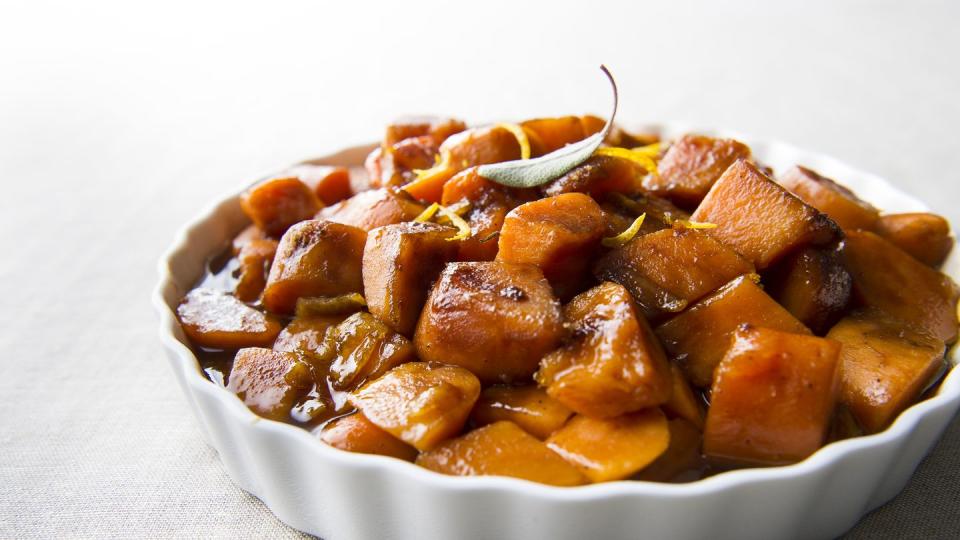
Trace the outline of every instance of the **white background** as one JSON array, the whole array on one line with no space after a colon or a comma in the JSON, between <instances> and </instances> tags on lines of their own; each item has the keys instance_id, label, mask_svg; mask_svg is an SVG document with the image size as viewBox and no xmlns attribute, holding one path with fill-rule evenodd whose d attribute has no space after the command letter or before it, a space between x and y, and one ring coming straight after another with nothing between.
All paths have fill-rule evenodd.
<instances>
[{"instance_id":1,"label":"white background","mask_svg":"<svg viewBox=\"0 0 960 540\"><path fill-rule=\"evenodd\" d=\"M471 121L607 111L608 91L596 66L605 62L620 81L622 121L672 121L737 130L822 151L892 180L959 224L960 3L952 2L520 2L482 1L455 3L269 2L265 3L0 1L0 363L0 536L291 535L258 504L226 480L213 453L202 443L156 342L148 301L156 259L181 224L217 196L279 166L343 146L378 138L384 123L400 113L454 114ZM951 447L934 456L957 463L956 422ZM922 493L943 498L947 485L931 480ZM873 526L890 528L880 515Z\"/></svg>"}]
</instances>

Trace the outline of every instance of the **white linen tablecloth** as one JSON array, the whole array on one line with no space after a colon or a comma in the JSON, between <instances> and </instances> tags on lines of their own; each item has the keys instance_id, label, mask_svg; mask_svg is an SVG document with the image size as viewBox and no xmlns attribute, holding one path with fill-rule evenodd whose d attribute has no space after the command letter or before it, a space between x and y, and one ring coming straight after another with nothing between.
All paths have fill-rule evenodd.
<instances>
[{"instance_id":1,"label":"white linen tablecloth","mask_svg":"<svg viewBox=\"0 0 960 540\"><path fill-rule=\"evenodd\" d=\"M472 121L606 111L609 97L596 65L609 64L621 85L621 120L640 122L674 120L777 138L827 153L889 178L959 224L960 147L959 3L951 2L555 2L535 4L495 1L453 5L400 2L384 5L307 3L87 2L13 1L0 4L0 490L0 537L213 537L286 538L300 535L277 521L263 505L234 486L200 435L160 350L149 300L157 259L179 226L213 199L273 168L342 146L378 138L382 124L399 113L432 112L458 115ZM960 536L960 424L956 421L898 499L864 519L850 538L943 538Z\"/></svg>"}]
</instances>

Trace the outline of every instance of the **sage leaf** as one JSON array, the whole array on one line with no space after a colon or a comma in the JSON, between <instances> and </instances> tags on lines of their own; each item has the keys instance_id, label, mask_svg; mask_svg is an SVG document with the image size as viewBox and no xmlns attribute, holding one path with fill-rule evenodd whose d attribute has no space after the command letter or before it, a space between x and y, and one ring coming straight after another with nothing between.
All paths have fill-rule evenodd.
<instances>
[{"instance_id":1,"label":"sage leaf","mask_svg":"<svg viewBox=\"0 0 960 540\"><path fill-rule=\"evenodd\" d=\"M554 180L588 159L606 138L612 128L618 105L618 91L616 83L606 66L600 65L601 69L611 84L613 95L613 106L612 111L603 129L599 132L582 140L536 158L517 160L479 166L477 172L482 177L508 187L525 188L540 186Z\"/></svg>"}]
</instances>

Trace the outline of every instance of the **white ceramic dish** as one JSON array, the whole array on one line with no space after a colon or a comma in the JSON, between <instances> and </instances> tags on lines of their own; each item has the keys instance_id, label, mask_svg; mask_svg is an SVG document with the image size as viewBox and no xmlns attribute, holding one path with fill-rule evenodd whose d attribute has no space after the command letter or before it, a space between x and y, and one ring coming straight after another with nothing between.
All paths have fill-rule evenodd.
<instances>
[{"instance_id":1,"label":"white ceramic dish","mask_svg":"<svg viewBox=\"0 0 960 540\"><path fill-rule=\"evenodd\" d=\"M173 314L176 304L202 274L206 259L222 248L247 223L235 193L212 206L182 230L160 264L160 281L152 298L160 318L160 336L174 370L207 439L218 452L230 476L243 489L260 498L286 524L329 540L390 538L418 540L465 538L507 539L662 538L760 539L779 538L832 538L853 526L861 516L896 496L960 407L960 374L955 347L950 354L951 369L936 395L908 409L885 432L830 444L802 462L791 466L731 471L696 482L680 485L627 481L572 488L558 488L502 477L448 477L396 459L343 452L326 446L304 429L256 417L235 395L206 380ZM779 172L798 162L843 182L875 205L890 212L926 210L924 205L871 174L861 172L834 159L780 143L760 141L740 134L720 133L747 142L759 159ZM370 147L355 147L312 162L343 165L359 165ZM955 250L944 269L956 280L960 275L960 255ZM656 126L666 137L690 131L709 133L676 125Z\"/></svg>"}]
</instances>

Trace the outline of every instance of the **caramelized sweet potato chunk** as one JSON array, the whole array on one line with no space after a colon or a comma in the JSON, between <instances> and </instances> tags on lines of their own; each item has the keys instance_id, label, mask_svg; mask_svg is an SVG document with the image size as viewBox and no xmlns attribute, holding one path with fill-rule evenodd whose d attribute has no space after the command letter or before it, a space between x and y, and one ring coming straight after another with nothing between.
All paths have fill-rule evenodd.
<instances>
[{"instance_id":1,"label":"caramelized sweet potato chunk","mask_svg":"<svg viewBox=\"0 0 960 540\"><path fill-rule=\"evenodd\" d=\"M348 198L352 195L350 170L346 167L308 164L301 164L284 171L284 175L295 177L311 187L318 198L325 205L331 205Z\"/></svg>"},{"instance_id":2,"label":"caramelized sweet potato chunk","mask_svg":"<svg viewBox=\"0 0 960 540\"><path fill-rule=\"evenodd\" d=\"M419 357L425 361L432 361L461 366L470 370L486 383L522 380L532 375L543 355L557 346L563 331L560 306L543 274L536 266L501 262L448 263L430 293L413 338Z\"/></svg>"},{"instance_id":3,"label":"caramelized sweet potato chunk","mask_svg":"<svg viewBox=\"0 0 960 540\"><path fill-rule=\"evenodd\" d=\"M234 292L236 297L243 301L250 302L255 301L259 297L265 286L268 271L276 252L278 244L275 240L269 239L251 241L244 244L238 255L240 267L240 274Z\"/></svg>"},{"instance_id":4,"label":"caramelized sweet potato chunk","mask_svg":"<svg viewBox=\"0 0 960 540\"><path fill-rule=\"evenodd\" d=\"M824 214L803 202L770 179L753 164L740 160L731 165L716 182L692 216L692 220L717 224L716 228L708 230L712 235L749 259L760 269L764 269L789 252L807 245L823 245L839 237L839 228Z\"/></svg>"},{"instance_id":5,"label":"caramelized sweet potato chunk","mask_svg":"<svg viewBox=\"0 0 960 540\"><path fill-rule=\"evenodd\" d=\"M704 419L703 404L699 397L695 394L682 370L675 364L671 363L672 385L672 391L670 399L662 405L662 409L670 416L684 419L699 429L703 429Z\"/></svg>"},{"instance_id":6,"label":"caramelized sweet potato chunk","mask_svg":"<svg viewBox=\"0 0 960 540\"><path fill-rule=\"evenodd\" d=\"M322 357L328 355L326 340L328 336L328 330L335 327L343 321L345 317L341 316L312 316L310 317L295 317L280 333L273 344L273 350L280 352L290 352L315 357Z\"/></svg>"},{"instance_id":7,"label":"caramelized sweet potato chunk","mask_svg":"<svg viewBox=\"0 0 960 540\"><path fill-rule=\"evenodd\" d=\"M875 228L879 215L878 210L868 203L858 198L852 191L830 179L822 176L810 169L800 166L795 166L787 171L780 180L780 184L809 205L826 214L844 230L864 229L871 230Z\"/></svg>"},{"instance_id":8,"label":"caramelized sweet potato chunk","mask_svg":"<svg viewBox=\"0 0 960 540\"><path fill-rule=\"evenodd\" d=\"M635 193L641 190L641 180L646 171L631 161L623 158L609 156L595 155L562 176L544 185L541 190L545 196L553 196L574 192L585 193L597 198L612 192L621 193Z\"/></svg>"},{"instance_id":9,"label":"caramelized sweet potato chunk","mask_svg":"<svg viewBox=\"0 0 960 540\"><path fill-rule=\"evenodd\" d=\"M457 244L449 241L456 233L456 229L430 223L407 222L373 229L368 235L363 257L363 279L365 295L370 313L401 334L412 335L430 287L446 263L454 258L457 251Z\"/></svg>"},{"instance_id":10,"label":"caramelized sweet potato chunk","mask_svg":"<svg viewBox=\"0 0 960 540\"><path fill-rule=\"evenodd\" d=\"M371 422L361 413L357 412L348 416L339 418L327 424L320 433L319 437L324 443L344 451L388 456L407 461L413 461L418 453L416 449L384 431Z\"/></svg>"},{"instance_id":11,"label":"caramelized sweet potato chunk","mask_svg":"<svg viewBox=\"0 0 960 540\"><path fill-rule=\"evenodd\" d=\"M670 436L667 419L659 409L652 408L609 419L597 419L579 415L575 416L562 428L548 438L547 446L577 468L593 482L602 482L627 478L646 467L667 450Z\"/></svg>"},{"instance_id":12,"label":"caramelized sweet potato chunk","mask_svg":"<svg viewBox=\"0 0 960 540\"><path fill-rule=\"evenodd\" d=\"M212 289L197 288L189 292L177 308L177 314L184 331L193 343L205 348L231 350L245 347L270 346L282 329L281 324L274 318L244 304L234 297Z\"/></svg>"},{"instance_id":13,"label":"caramelized sweet potato chunk","mask_svg":"<svg viewBox=\"0 0 960 540\"><path fill-rule=\"evenodd\" d=\"M643 187L655 195L668 198L681 207L690 208L697 206L714 184L729 166L739 159L749 159L751 154L749 147L732 139L720 139L697 135L685 135L673 143L658 164L659 177L651 175L644 178Z\"/></svg>"},{"instance_id":14,"label":"caramelized sweet potato chunk","mask_svg":"<svg viewBox=\"0 0 960 540\"><path fill-rule=\"evenodd\" d=\"M905 213L882 216L877 224L877 233L884 238L923 263L936 269L945 261L953 246L954 240L950 235L949 223L942 217L931 213Z\"/></svg>"},{"instance_id":15,"label":"caramelized sweet potato chunk","mask_svg":"<svg viewBox=\"0 0 960 540\"><path fill-rule=\"evenodd\" d=\"M806 458L823 444L838 395L840 378L839 364L840 344L833 340L744 325L736 333L730 347L717 369L713 383L704 436L704 452L708 458L722 462L771 464L792 463Z\"/></svg>"},{"instance_id":16,"label":"caramelized sweet potato chunk","mask_svg":"<svg viewBox=\"0 0 960 540\"><path fill-rule=\"evenodd\" d=\"M682 366L691 383L700 387L708 387L713 379L713 372L727 350L732 335L739 326L746 323L796 333L811 333L806 327L772 299L747 275L737 279L700 301L685 312L656 328L656 332L669 355Z\"/></svg>"},{"instance_id":17,"label":"caramelized sweet potato chunk","mask_svg":"<svg viewBox=\"0 0 960 540\"><path fill-rule=\"evenodd\" d=\"M515 423L529 433L541 439L545 438L562 426L572 414L571 410L550 396L542 389L535 386L511 386L495 385L487 388L482 392L471 414L472 423L477 426L481 426L501 421L509 421Z\"/></svg>"},{"instance_id":18,"label":"caramelized sweet potato chunk","mask_svg":"<svg viewBox=\"0 0 960 540\"><path fill-rule=\"evenodd\" d=\"M429 136L438 146L451 135L467 129L463 121L448 117L426 116L409 116L400 118L390 123L386 128L383 144L389 146L413 137Z\"/></svg>"},{"instance_id":19,"label":"caramelized sweet potato chunk","mask_svg":"<svg viewBox=\"0 0 960 540\"><path fill-rule=\"evenodd\" d=\"M843 319L832 328L826 336L842 344L841 358L842 368L841 400L864 429L871 433L885 429L895 417L917 399L931 379L943 365L945 345L940 339L908 329L876 313L855 313Z\"/></svg>"},{"instance_id":20,"label":"caramelized sweet potato chunk","mask_svg":"<svg viewBox=\"0 0 960 540\"><path fill-rule=\"evenodd\" d=\"M596 263L594 273L598 279L614 281L624 286L633 296L646 318L657 319L683 310L689 305L738 276L754 272L754 267L749 261L728 247L702 231L680 228L671 228L636 237L625 245L609 252Z\"/></svg>"},{"instance_id":21,"label":"caramelized sweet potato chunk","mask_svg":"<svg viewBox=\"0 0 960 540\"><path fill-rule=\"evenodd\" d=\"M333 296L362 291L361 261L367 234L362 229L328 221L308 220L291 227L282 238L272 265L262 297L262 304L269 310L276 313L289 314L293 312L298 298L314 296Z\"/></svg>"},{"instance_id":22,"label":"caramelized sweet potato chunk","mask_svg":"<svg viewBox=\"0 0 960 540\"><path fill-rule=\"evenodd\" d=\"M785 258L775 269L770 290L773 297L795 317L816 333L822 335L840 316L850 301L852 285L852 279L843 262L841 251L842 245L835 248L806 248Z\"/></svg>"},{"instance_id":23,"label":"caramelized sweet potato chunk","mask_svg":"<svg viewBox=\"0 0 960 540\"><path fill-rule=\"evenodd\" d=\"M234 255L238 255L244 246L249 243L256 240L264 240L269 239L266 233L255 224L251 224L234 237L231 246L233 256Z\"/></svg>"},{"instance_id":24,"label":"caramelized sweet potato chunk","mask_svg":"<svg viewBox=\"0 0 960 540\"><path fill-rule=\"evenodd\" d=\"M462 368L451 366L430 365L422 362L408 362L394 368L378 379L371 381L350 395L349 401L377 426L421 451L429 450L449 438L459 433L480 393L480 383L472 373Z\"/></svg>"},{"instance_id":25,"label":"caramelized sweet potato chunk","mask_svg":"<svg viewBox=\"0 0 960 540\"><path fill-rule=\"evenodd\" d=\"M520 124L528 133L528 137L535 138L540 144L544 153L548 153L563 147L569 144L577 142L592 134L594 132L587 132L581 117L573 116L563 116L565 117L541 118L533 119L525 121Z\"/></svg>"},{"instance_id":26,"label":"caramelized sweet potato chunk","mask_svg":"<svg viewBox=\"0 0 960 540\"><path fill-rule=\"evenodd\" d=\"M562 347L544 356L536 376L536 381L547 389L548 394L576 412L593 417L607 418L663 403L670 397L672 385L670 369L661 346L645 321L635 310L629 293L622 286L607 282L577 296L564 309L565 320L572 329L572 339Z\"/></svg>"},{"instance_id":27,"label":"caramelized sweet potato chunk","mask_svg":"<svg viewBox=\"0 0 960 540\"><path fill-rule=\"evenodd\" d=\"M512 263L526 263L538 266L561 298L568 298L580 288L587 274L590 258L597 249L605 228L602 210L592 198L580 193L567 193L560 195L537 200L518 206L507 215L499 236L497 260Z\"/></svg>"},{"instance_id":28,"label":"caramelized sweet potato chunk","mask_svg":"<svg viewBox=\"0 0 960 540\"><path fill-rule=\"evenodd\" d=\"M368 159L367 168L370 179L371 187L396 187L401 186L415 179L417 175L416 171L428 169L435 165L439 155L439 145L429 136L419 136L405 139L389 146L384 146L375 150Z\"/></svg>"},{"instance_id":29,"label":"caramelized sweet potato chunk","mask_svg":"<svg viewBox=\"0 0 960 540\"><path fill-rule=\"evenodd\" d=\"M364 381L378 378L391 369L399 365L416 359L412 343L406 338L396 333L367 312L358 312L347 318L332 331L333 347L336 357L330 367L330 380L334 387L341 390L356 388Z\"/></svg>"},{"instance_id":30,"label":"caramelized sweet potato chunk","mask_svg":"<svg viewBox=\"0 0 960 540\"><path fill-rule=\"evenodd\" d=\"M241 207L248 217L261 229L271 236L280 236L293 224L312 218L322 206L312 189L297 178L275 178L258 184L243 193L241 197Z\"/></svg>"},{"instance_id":31,"label":"caramelized sweet potato chunk","mask_svg":"<svg viewBox=\"0 0 960 540\"><path fill-rule=\"evenodd\" d=\"M252 411L265 418L282 421L288 419L291 410L295 404L307 394L314 382L310 367L294 354L259 348L244 348L237 352L229 378L228 389L236 394Z\"/></svg>"},{"instance_id":32,"label":"caramelized sweet potato chunk","mask_svg":"<svg viewBox=\"0 0 960 540\"><path fill-rule=\"evenodd\" d=\"M930 334L947 343L951 343L956 340L958 323L956 309L960 292L951 278L921 263L891 243L873 233L864 231L854 231L848 233L844 255L847 266L853 277L853 295L861 305L879 310L919 330Z\"/></svg>"},{"instance_id":33,"label":"caramelized sweet potato chunk","mask_svg":"<svg viewBox=\"0 0 960 540\"><path fill-rule=\"evenodd\" d=\"M394 188L382 188L361 192L350 198L323 209L317 214L317 219L350 225L368 231L378 227L413 220L424 210L424 206L411 199L403 192Z\"/></svg>"},{"instance_id":34,"label":"caramelized sweet potato chunk","mask_svg":"<svg viewBox=\"0 0 960 540\"><path fill-rule=\"evenodd\" d=\"M705 463L701 453L702 435L700 428L682 418L675 418L668 421L669 443L665 452L639 473L632 478L636 480L665 482L675 481L680 474L691 472L698 475Z\"/></svg>"},{"instance_id":35,"label":"caramelized sweet potato chunk","mask_svg":"<svg viewBox=\"0 0 960 540\"><path fill-rule=\"evenodd\" d=\"M546 447L544 443L536 439L511 422L501 421L472 431L464 436L449 441L420 455L415 462L419 465L440 473L459 476L472 476L485 475L514 477L557 486L574 486L586 483L586 479L572 466Z\"/></svg>"}]
</instances>

